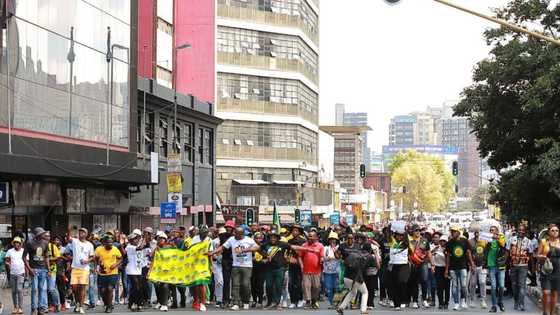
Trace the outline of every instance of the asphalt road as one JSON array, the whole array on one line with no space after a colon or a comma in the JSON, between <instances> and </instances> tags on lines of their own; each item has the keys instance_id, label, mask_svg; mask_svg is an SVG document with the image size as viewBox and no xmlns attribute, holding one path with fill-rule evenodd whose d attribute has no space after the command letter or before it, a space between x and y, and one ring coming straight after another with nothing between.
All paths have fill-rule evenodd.
<instances>
[{"instance_id":1,"label":"asphalt road","mask_svg":"<svg viewBox=\"0 0 560 315\"><path fill-rule=\"evenodd\" d=\"M224 313L244 315L259 313L263 315L272 313L295 314L337 315L334 310L328 310L326 304L322 304L320 310L309 310L299 309L291 310L285 309L280 311L274 310L267 310L255 309L235 311L215 308L213 305L209 305L207 312L213 314ZM392 309L378 306L368 312L373 315L381 314L383 315L404 313L417 314L461 314L465 315L484 314L489 314L488 309L480 309L480 307L472 308L466 310L456 311L450 310L446 311L442 311L435 308L406 309L401 311L396 311ZM499 310L497 314L528 314L532 315L541 314L541 311L528 298L526 302L528 309L524 312L513 311L513 303L512 299L505 299L506 312L502 313ZM124 306L118 305L112 314L130 314L132 313ZM176 314L189 313L194 311L188 307L184 309L169 310L167 313L171 315ZM95 309L86 311L87 314L103 314L103 306L97 306ZM161 315L163 312L152 309L145 309L140 313L153 315L157 314ZM349 314L356 315L360 314L359 310L346 310L343 314ZM4 310L4 314L11 314L9 306ZM64 312L70 314L72 312Z\"/></svg>"}]
</instances>

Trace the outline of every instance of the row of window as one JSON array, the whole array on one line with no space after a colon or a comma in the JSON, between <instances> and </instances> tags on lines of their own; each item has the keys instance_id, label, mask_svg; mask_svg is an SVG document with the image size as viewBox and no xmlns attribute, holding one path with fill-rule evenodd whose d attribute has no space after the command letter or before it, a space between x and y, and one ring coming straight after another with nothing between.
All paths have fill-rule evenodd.
<instances>
[{"instance_id":1,"label":"row of window","mask_svg":"<svg viewBox=\"0 0 560 315\"><path fill-rule=\"evenodd\" d=\"M317 75L318 63L318 55L305 43L299 37L251 30L226 27L219 27L217 37L217 43L218 51L223 52L236 53L248 55L254 55L301 61L313 75Z\"/></svg>"},{"instance_id":2,"label":"row of window","mask_svg":"<svg viewBox=\"0 0 560 315\"><path fill-rule=\"evenodd\" d=\"M218 74L218 89L220 98L234 98L244 100L263 101L268 102L297 105L303 110L316 115L318 107L318 95L302 83L296 80L281 79L275 78L222 73Z\"/></svg>"},{"instance_id":3,"label":"row of window","mask_svg":"<svg viewBox=\"0 0 560 315\"><path fill-rule=\"evenodd\" d=\"M219 137L224 145L242 145L277 148L290 148L312 153L317 151L317 134L301 126L289 124L241 121L226 121L219 126Z\"/></svg>"},{"instance_id":4,"label":"row of window","mask_svg":"<svg viewBox=\"0 0 560 315\"><path fill-rule=\"evenodd\" d=\"M198 155L198 162L204 164L213 164L213 131L209 128L200 127L196 132L193 124L181 121L177 121L177 125L174 132L172 128L174 118L160 115L157 124L157 133L154 113L146 114L144 142L144 148L141 152L145 154L156 151L163 157L168 157L171 152L180 153L184 162L193 163L195 156ZM142 142L142 114L138 113L138 129L137 138L138 148L141 148Z\"/></svg>"},{"instance_id":5,"label":"row of window","mask_svg":"<svg viewBox=\"0 0 560 315\"><path fill-rule=\"evenodd\" d=\"M218 4L246 8L254 9L262 11L293 16L298 16L312 33L318 33L318 28L319 24L318 20L318 16L308 4L305 0L218 0Z\"/></svg>"}]
</instances>

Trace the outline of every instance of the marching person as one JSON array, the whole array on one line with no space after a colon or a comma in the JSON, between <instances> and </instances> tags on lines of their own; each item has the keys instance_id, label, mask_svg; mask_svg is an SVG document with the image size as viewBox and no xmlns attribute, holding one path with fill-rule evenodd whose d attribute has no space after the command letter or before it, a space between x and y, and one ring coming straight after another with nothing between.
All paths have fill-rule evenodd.
<instances>
[{"instance_id":1,"label":"marching person","mask_svg":"<svg viewBox=\"0 0 560 315\"><path fill-rule=\"evenodd\" d=\"M492 241L487 244L485 248L485 254L484 252L486 267L487 267L491 282L491 290L492 306L490 310L491 314L497 312L497 307L499 307L502 312L505 312L505 308L503 302L503 298L505 286L505 278L506 266L508 255L507 249L505 248L506 244L504 235L500 235L497 227L494 226L490 228L490 232L493 236Z\"/></svg>"},{"instance_id":2,"label":"marching person","mask_svg":"<svg viewBox=\"0 0 560 315\"><path fill-rule=\"evenodd\" d=\"M446 248L448 239L447 235L441 235L441 237L439 233L434 233L433 239L434 247L432 250L432 257L433 261L432 265L436 281L438 301L438 308L441 310L447 310L449 305L450 293L450 282L449 278L445 276L446 262Z\"/></svg>"},{"instance_id":3,"label":"marching person","mask_svg":"<svg viewBox=\"0 0 560 315\"><path fill-rule=\"evenodd\" d=\"M48 279L48 271L50 267L49 261L47 255L48 242L45 237L46 231L40 227L34 228L34 238L26 244L23 254L26 269L31 279L31 307L32 313L37 312L37 315L42 315L48 312L47 306L48 302L47 291L48 293L48 287L47 283Z\"/></svg>"},{"instance_id":4,"label":"marching person","mask_svg":"<svg viewBox=\"0 0 560 315\"><path fill-rule=\"evenodd\" d=\"M520 224L517 235L511 238L509 244L509 249L511 260L511 266L510 276L512 281L512 285L514 301L514 310L525 311L525 297L527 290L527 279L529 264L533 254L534 249L529 238L527 236L527 228L524 224Z\"/></svg>"},{"instance_id":5,"label":"marching person","mask_svg":"<svg viewBox=\"0 0 560 315\"><path fill-rule=\"evenodd\" d=\"M543 315L550 315L555 314L556 307L558 302L558 294L560 291L560 234L558 225L554 224L550 224L548 230L548 237L542 240L538 249L537 258L541 266L541 274L540 279L543 296L542 300L543 310Z\"/></svg>"},{"instance_id":6,"label":"marching person","mask_svg":"<svg viewBox=\"0 0 560 315\"><path fill-rule=\"evenodd\" d=\"M324 252L324 248L322 244L318 242L318 236L316 232L313 231L308 234L308 241L302 245L305 251L301 251L298 259L303 273L303 282L304 294L307 308L319 309L319 297L321 286L321 275Z\"/></svg>"},{"instance_id":7,"label":"marching person","mask_svg":"<svg viewBox=\"0 0 560 315\"><path fill-rule=\"evenodd\" d=\"M462 237L460 228L456 226L450 227L451 239L447 242L446 255L446 264L445 277L450 277L452 286L452 294L455 304L453 309L457 311L461 309L468 309L468 306L466 302L467 296L467 270L470 264L471 270L476 269L476 267L472 259L472 255L470 246L466 238Z\"/></svg>"},{"instance_id":8,"label":"marching person","mask_svg":"<svg viewBox=\"0 0 560 315\"><path fill-rule=\"evenodd\" d=\"M325 248L325 257L323 261L323 273L325 289L327 298L329 302L329 308L334 309L335 305L333 304L334 298L334 294L339 282L340 264L339 260L340 258L338 250L338 237L337 232L331 231L328 236L328 244Z\"/></svg>"},{"instance_id":9,"label":"marching person","mask_svg":"<svg viewBox=\"0 0 560 315\"><path fill-rule=\"evenodd\" d=\"M24 250L22 247L22 239L19 237L15 237L12 242L12 248L7 251L5 260L10 272L10 277L9 281L12 295L12 299L13 305L12 314L23 314L23 290L24 280L26 273L25 265L23 256Z\"/></svg>"},{"instance_id":10,"label":"marching person","mask_svg":"<svg viewBox=\"0 0 560 315\"><path fill-rule=\"evenodd\" d=\"M469 229L474 234L473 238L469 240L469 244L473 252L473 258L476 268L469 271L469 289L468 293L469 297L469 303L473 306L473 302L476 298L477 294L476 287L479 286L480 304L482 309L487 309L486 296L486 282L488 270L484 268L485 264L485 256L484 254L486 246L488 242L480 238L480 232L481 226L478 224L472 224Z\"/></svg>"},{"instance_id":11,"label":"marching person","mask_svg":"<svg viewBox=\"0 0 560 315\"><path fill-rule=\"evenodd\" d=\"M128 307L133 311L140 311L144 304L144 290L142 278L142 265L143 253L142 251L145 246L144 240L142 239L140 230L136 229L127 237L129 242L125 249L127 260L125 271L128 279L129 287L129 292Z\"/></svg>"},{"instance_id":12,"label":"marching person","mask_svg":"<svg viewBox=\"0 0 560 315\"><path fill-rule=\"evenodd\" d=\"M102 245L97 247L95 250L95 263L98 275L97 283L102 300L104 304L105 313L111 313L114 308L113 304L114 300L113 293L115 288L118 284L119 278L119 267L121 266L123 259L121 252L114 244L114 240L111 234L106 233L102 236L101 241Z\"/></svg>"}]
</instances>

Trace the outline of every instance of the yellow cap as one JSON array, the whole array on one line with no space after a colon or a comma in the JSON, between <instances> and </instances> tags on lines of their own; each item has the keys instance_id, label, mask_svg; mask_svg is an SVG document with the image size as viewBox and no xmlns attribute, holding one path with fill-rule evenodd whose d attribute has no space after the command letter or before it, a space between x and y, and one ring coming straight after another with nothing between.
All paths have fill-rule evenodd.
<instances>
[{"instance_id":1,"label":"yellow cap","mask_svg":"<svg viewBox=\"0 0 560 315\"><path fill-rule=\"evenodd\" d=\"M285 234L287 231L287 229L285 228L281 228L280 231L281 234Z\"/></svg>"},{"instance_id":2,"label":"yellow cap","mask_svg":"<svg viewBox=\"0 0 560 315\"><path fill-rule=\"evenodd\" d=\"M332 231L329 234L328 239L334 239L338 240L339 238L338 239L338 234L336 232Z\"/></svg>"},{"instance_id":3,"label":"yellow cap","mask_svg":"<svg viewBox=\"0 0 560 315\"><path fill-rule=\"evenodd\" d=\"M450 231L456 231L461 232L461 227L460 227L456 225L452 225L450 228Z\"/></svg>"}]
</instances>

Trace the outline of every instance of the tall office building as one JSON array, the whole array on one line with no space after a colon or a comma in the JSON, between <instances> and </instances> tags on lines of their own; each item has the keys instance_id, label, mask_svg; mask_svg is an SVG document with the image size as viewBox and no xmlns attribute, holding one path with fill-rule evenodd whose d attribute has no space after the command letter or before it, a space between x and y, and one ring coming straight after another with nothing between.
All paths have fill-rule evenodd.
<instances>
[{"instance_id":1,"label":"tall office building","mask_svg":"<svg viewBox=\"0 0 560 315\"><path fill-rule=\"evenodd\" d=\"M438 134L437 132L439 117L426 112L418 112L411 115L415 117L416 121L414 125L413 141L415 145L438 145Z\"/></svg>"},{"instance_id":2,"label":"tall office building","mask_svg":"<svg viewBox=\"0 0 560 315\"><path fill-rule=\"evenodd\" d=\"M416 123L416 117L412 115L399 115L392 118L389 127L389 145L414 145L414 126Z\"/></svg>"},{"instance_id":3,"label":"tall office building","mask_svg":"<svg viewBox=\"0 0 560 315\"><path fill-rule=\"evenodd\" d=\"M260 185L308 182L317 177L318 167L318 140L319 22L319 0L276 0L272 1L250 0L217 0L217 116L225 120L219 129L217 140L217 192L224 202L236 204L241 196L235 196L232 191L232 184L247 185Z\"/></svg>"},{"instance_id":4,"label":"tall office building","mask_svg":"<svg viewBox=\"0 0 560 315\"><path fill-rule=\"evenodd\" d=\"M343 124L346 126L368 126L368 117L366 112L355 112L351 113L344 113L343 118ZM371 167L370 156L370 150L368 146L368 132L364 131L361 135L362 139L362 152L363 162L366 166L366 170L369 172Z\"/></svg>"},{"instance_id":5,"label":"tall office building","mask_svg":"<svg viewBox=\"0 0 560 315\"><path fill-rule=\"evenodd\" d=\"M458 156L459 172L458 177L459 195L463 196L467 196L471 194L480 186L481 170L481 161L478 150L478 141L475 135L471 133L471 129L468 122L467 118L461 117L450 118L442 119L441 123L442 127L442 135L441 139L442 145L456 147L459 149Z\"/></svg>"}]
</instances>

